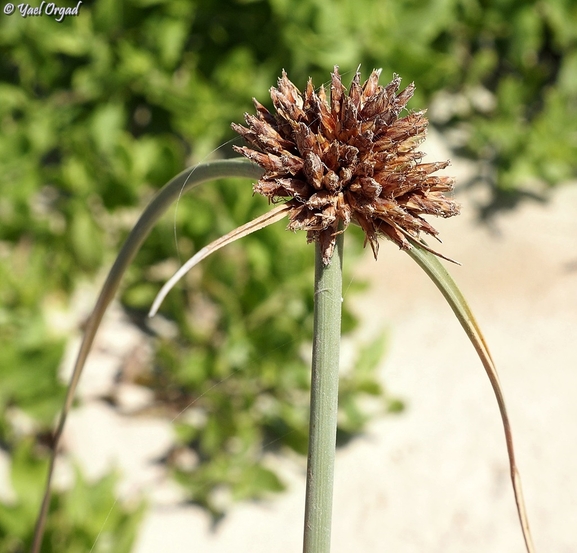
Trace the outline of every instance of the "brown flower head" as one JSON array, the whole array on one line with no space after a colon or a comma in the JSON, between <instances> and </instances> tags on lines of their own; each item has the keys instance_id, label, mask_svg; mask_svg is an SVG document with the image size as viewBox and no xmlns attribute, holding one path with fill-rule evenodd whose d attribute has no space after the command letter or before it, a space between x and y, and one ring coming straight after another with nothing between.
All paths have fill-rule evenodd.
<instances>
[{"instance_id":1,"label":"brown flower head","mask_svg":"<svg viewBox=\"0 0 577 553\"><path fill-rule=\"evenodd\" d=\"M254 148L234 146L236 151L261 166L266 171L253 190L273 201L286 200L290 208L288 230L307 230L307 240L320 242L324 264L329 264L334 248L336 235L354 221L363 229L376 257L378 250L378 235L385 235L405 250L412 246L407 238L418 239L421 232L436 236L437 232L422 216L426 214L447 217L459 214L458 204L443 194L453 189L454 181L451 177L431 175L436 171L448 166L450 162L420 163L424 155L415 149L424 140L428 123L424 111L410 112L403 118L398 117L415 91L413 83L399 93L400 79L397 75L386 87L378 85L380 70L375 70L361 87L359 71L355 74L348 93L335 66L331 82L329 102L323 86L317 93L309 79L304 96L287 77L285 71L270 92L276 113L272 114L255 99L256 115L245 114L247 128L233 123L232 127Z\"/></svg>"}]
</instances>

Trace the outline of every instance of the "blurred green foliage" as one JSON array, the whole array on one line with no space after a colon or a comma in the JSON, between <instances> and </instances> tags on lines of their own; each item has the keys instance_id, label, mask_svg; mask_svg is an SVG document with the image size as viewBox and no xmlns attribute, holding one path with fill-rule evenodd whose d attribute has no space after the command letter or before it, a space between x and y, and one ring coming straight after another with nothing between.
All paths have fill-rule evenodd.
<instances>
[{"instance_id":1,"label":"blurred green foliage","mask_svg":"<svg viewBox=\"0 0 577 553\"><path fill-rule=\"evenodd\" d=\"M105 553L128 553L136 534L136 530L143 513L143 504L122 508L113 508L116 499L114 486L116 478L112 474L95 483L89 484L83 479L81 473L76 470L73 490L67 493L55 493L52 498L49 517L42 549L43 553L83 553L90 551ZM8 504L0 503L0 550L4 553L23 553L30 550L33 539L33 531L37 514L37 506L46 475L47 463L37 458L30 440L26 439L20 442L13 452L12 467L12 485L18 499Z\"/></svg>"},{"instance_id":2,"label":"blurred green foliage","mask_svg":"<svg viewBox=\"0 0 577 553\"><path fill-rule=\"evenodd\" d=\"M418 85L413 109L432 104L431 117L459 151L480 161L479 183L491 188L494 198L559 183L574 176L577 147L577 4L571 0L382 0L304 0L99 0L82 4L79 15L58 23L51 17L0 16L0 408L23 411L35 421L36 433L46 431L61 403L62 387L55 374L66 336L52 321L52 312L69 309L71 295L81 280L91 280L108 265L150 194L185 166L211 155L230 156L231 121L241 121L254 96L267 105L268 90L284 68L300 88L310 74L317 85L327 81L335 63L346 77L362 62L365 76L372 67L383 67L383 81L395 72ZM162 313L178 324L179 338L171 342L159 337L155 370L138 378L156 391L157 399L177 410L192 403L196 418L179 420L180 447L192 447L199 458L193 472L174 466L175 475L189 487L193 499L219 512L211 494L224 481L234 497L252 497L282 487L276 476L260 463L263 445L304 450L308 371L301 350L311 334L312 249L277 225L224 250L197 270L169 297ZM264 200L251 196L249 183L235 180L207 186L193 198L183 198L177 209L157 227L129 271L121 301L136 314L146 310L163 279L162 261L188 256L210 240L268 209ZM383 394L373 377L379 345L370 343L342 387L341 435L358 431L366 419L358 400L362 394ZM0 442L5 449L18 451L19 439L6 416L0 424ZM354 328L354 317L345 313L344 332ZM360 250L358 240L347 245L348 253Z\"/></svg>"}]
</instances>

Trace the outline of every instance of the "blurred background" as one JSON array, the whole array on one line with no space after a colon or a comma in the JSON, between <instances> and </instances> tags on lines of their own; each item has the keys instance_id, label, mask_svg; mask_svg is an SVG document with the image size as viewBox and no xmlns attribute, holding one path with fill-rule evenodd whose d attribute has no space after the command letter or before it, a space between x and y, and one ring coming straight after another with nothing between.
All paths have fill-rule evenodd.
<instances>
[{"instance_id":1,"label":"blurred background","mask_svg":"<svg viewBox=\"0 0 577 553\"><path fill-rule=\"evenodd\" d=\"M455 236L448 256L484 261L486 269L464 281L487 291L513 250L492 258L455 246L463 230L499 252L498 232L529 230L544 252L562 235L563 268L575 275L573 211L566 212L558 225L554 209L571 209L577 156L577 4L571 0L306 1L268 0L219 1L101 0L81 3L77 15L63 18L0 13L0 413L0 551L17 552L28 549L44 480L52 426L63 400L65 381L85 319L122 242L153 193L183 168L204 160L232 155L231 143L239 143L229 126L253 110L252 97L270 107L268 91L283 69L300 89L310 75L319 87L337 64L346 84L360 63L363 78L374 68L381 68L383 85L396 73L418 87L410 109L428 108L433 143L430 161L454 158L459 195L470 209L456 235L443 223L441 236ZM156 320L148 321L145 314L160 286L186 258L213 239L267 210L266 200L252 196L249 182L232 180L211 184L180 201L154 230L126 276L80 390L77 413L64 447L78 455L64 461L43 551L89 551L101 530L94 551L147 551L139 535L142 521L159 501L191 504L216 525L242 500L268 497L291 486L277 459L283 456L301 467L307 437L308 351L312 326L313 248L278 224L225 249L191 273L169 297ZM366 304L367 283L382 282L392 272L369 269L361 238L353 231L347 245L344 315L345 369L341 386L339 444L346 446L378 419L392 433L403 416L418 412L419 395L404 403L411 387L382 376L380 362L395 363L395 341L386 353L383 327L394 337L396 317L374 318L374 300ZM130 482L111 451L96 469L83 459L116 445L109 429L127 424L159 431L118 440L118 448L156 442L157 447L144 453L149 472ZM169 492L149 498L141 491L160 478ZM574 281L558 305L566 310L577 297ZM527 289L524 300L544 294L542 281ZM528 278L535 266L511 265L514 274ZM410 310L399 309L399 336ZM433 551L433 539L416 546L415 551ZM574 551L564 540L553 551ZM510 284L503 298L523 289ZM112 426L89 430L105 419ZM514 551L499 544L493 551ZM500 318L488 309L487 320Z\"/></svg>"}]
</instances>

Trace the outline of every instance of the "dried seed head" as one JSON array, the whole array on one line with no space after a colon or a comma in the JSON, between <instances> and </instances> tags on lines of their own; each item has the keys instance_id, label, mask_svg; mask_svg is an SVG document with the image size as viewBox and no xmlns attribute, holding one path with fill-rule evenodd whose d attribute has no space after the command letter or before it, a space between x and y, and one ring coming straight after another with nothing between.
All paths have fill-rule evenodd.
<instances>
[{"instance_id":1,"label":"dried seed head","mask_svg":"<svg viewBox=\"0 0 577 553\"><path fill-rule=\"evenodd\" d=\"M232 127L253 147L233 147L236 151L261 166L266 172L254 186L254 191L267 197L272 201L286 200L290 207L288 230L307 230L307 240L321 243L324 264L329 264L334 248L336 235L352 221L363 229L376 257L378 250L378 235L384 235L406 250L411 247L408 238L418 239L421 232L434 236L438 233L422 216L429 215L448 217L459 214L458 204L443 194L453 189L454 179L431 174L448 166L450 162L420 163L424 154L415 149L424 140L428 123L424 111L410 112L404 117L398 118L415 91L413 83L399 93L400 79L397 75L386 87L378 85L380 71L375 70L361 87L359 70L355 75L348 92L342 83L336 66L330 84L330 103L322 86L317 94L310 79L303 95L283 72L276 88L272 87L270 91L275 113L271 113L255 99L256 115L245 114L246 127L233 123Z\"/></svg>"}]
</instances>

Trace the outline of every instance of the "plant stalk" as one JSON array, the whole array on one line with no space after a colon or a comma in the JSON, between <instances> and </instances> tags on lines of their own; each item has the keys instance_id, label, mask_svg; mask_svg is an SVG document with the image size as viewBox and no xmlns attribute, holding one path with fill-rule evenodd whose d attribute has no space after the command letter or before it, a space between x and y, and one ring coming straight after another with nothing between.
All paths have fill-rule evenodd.
<instances>
[{"instance_id":1,"label":"plant stalk","mask_svg":"<svg viewBox=\"0 0 577 553\"><path fill-rule=\"evenodd\" d=\"M317 242L315 252L315 289L314 328L311 385L309 442L305 510L304 542L303 549L304 553L326 553L330 552L334 469L337 423L342 294L342 269L343 233L337 236L334 254L328 267L323 265L321 249Z\"/></svg>"}]
</instances>

